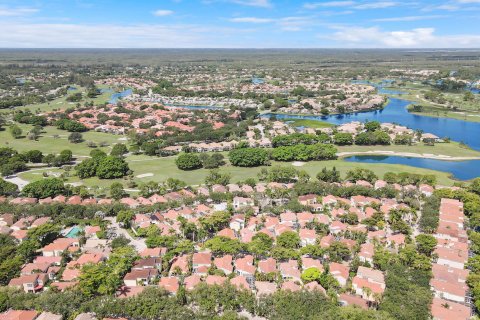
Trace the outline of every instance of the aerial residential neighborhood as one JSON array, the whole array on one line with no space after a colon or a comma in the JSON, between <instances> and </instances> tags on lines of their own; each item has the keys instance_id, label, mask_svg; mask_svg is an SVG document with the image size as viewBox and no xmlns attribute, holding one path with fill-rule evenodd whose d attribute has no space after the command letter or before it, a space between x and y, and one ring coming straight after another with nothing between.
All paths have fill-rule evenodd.
<instances>
[{"instance_id":1,"label":"aerial residential neighborhood","mask_svg":"<svg viewBox=\"0 0 480 320\"><path fill-rule=\"evenodd\" d=\"M478 31L479 0L397 1L364 0L316 1L261 0L69 1L36 0L0 0L0 320L480 320L480 35Z\"/></svg>"}]
</instances>

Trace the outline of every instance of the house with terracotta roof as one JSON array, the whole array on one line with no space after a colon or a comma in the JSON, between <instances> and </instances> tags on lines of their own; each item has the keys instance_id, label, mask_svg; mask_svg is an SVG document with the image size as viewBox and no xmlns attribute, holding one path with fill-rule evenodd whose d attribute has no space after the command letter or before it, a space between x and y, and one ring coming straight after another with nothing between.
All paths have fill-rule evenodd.
<instances>
[{"instance_id":1,"label":"house with terracotta roof","mask_svg":"<svg viewBox=\"0 0 480 320\"><path fill-rule=\"evenodd\" d=\"M0 314L0 320L33 320L37 319L38 313L37 311L31 310L9 310L5 312Z\"/></svg>"},{"instance_id":2,"label":"house with terracotta roof","mask_svg":"<svg viewBox=\"0 0 480 320\"><path fill-rule=\"evenodd\" d=\"M299 196L298 198L298 202L303 205L306 206L308 206L313 205L317 203L317 196L314 194L306 194L308 195Z\"/></svg>"},{"instance_id":3,"label":"house with terracotta roof","mask_svg":"<svg viewBox=\"0 0 480 320\"><path fill-rule=\"evenodd\" d=\"M186 290L190 291L194 290L196 286L202 282L201 279L201 277L197 274L193 274L189 276L184 278L184 285Z\"/></svg>"},{"instance_id":4,"label":"house with terracotta roof","mask_svg":"<svg viewBox=\"0 0 480 320\"><path fill-rule=\"evenodd\" d=\"M45 285L48 281L48 275L44 273L35 273L28 275L23 275L19 277L11 279L8 286L13 287L24 289L23 290L28 293L35 293L43 291Z\"/></svg>"},{"instance_id":5,"label":"house with terracotta roof","mask_svg":"<svg viewBox=\"0 0 480 320\"><path fill-rule=\"evenodd\" d=\"M257 296L268 295L275 293L277 291L277 287L276 283L269 282L263 281L255 281L255 287Z\"/></svg>"},{"instance_id":6,"label":"house with terracotta roof","mask_svg":"<svg viewBox=\"0 0 480 320\"><path fill-rule=\"evenodd\" d=\"M161 287L162 287L168 292L172 294L176 294L179 288L179 285L178 278L174 277L161 277L159 283L157 284Z\"/></svg>"},{"instance_id":7,"label":"house with terracotta roof","mask_svg":"<svg viewBox=\"0 0 480 320\"><path fill-rule=\"evenodd\" d=\"M471 318L471 309L465 305L449 301L436 297L434 297L431 307L432 320L467 320Z\"/></svg>"},{"instance_id":8,"label":"house with terracotta roof","mask_svg":"<svg viewBox=\"0 0 480 320\"><path fill-rule=\"evenodd\" d=\"M211 265L212 255L210 252L198 252L193 254L192 261L192 272L195 273L199 273L199 272L202 267L207 270L209 269ZM206 273L204 269L202 273Z\"/></svg>"},{"instance_id":9,"label":"house with terracotta roof","mask_svg":"<svg viewBox=\"0 0 480 320\"><path fill-rule=\"evenodd\" d=\"M264 260L260 260L258 263L258 271L265 274L276 272L278 271L276 265L276 260L270 257Z\"/></svg>"},{"instance_id":10,"label":"house with terracotta roof","mask_svg":"<svg viewBox=\"0 0 480 320\"><path fill-rule=\"evenodd\" d=\"M304 246L311 245L315 245L316 243L317 238L316 231L311 229L305 229L303 228L299 230L299 236L301 241L301 245Z\"/></svg>"},{"instance_id":11,"label":"house with terracotta roof","mask_svg":"<svg viewBox=\"0 0 480 320\"><path fill-rule=\"evenodd\" d=\"M254 205L254 200L251 198L242 197L236 196L233 200L233 206L236 210L247 207L253 207Z\"/></svg>"},{"instance_id":12,"label":"house with terracotta roof","mask_svg":"<svg viewBox=\"0 0 480 320\"><path fill-rule=\"evenodd\" d=\"M124 276L123 283L124 281L125 286L129 287L142 286L147 286L152 283L154 279L156 279L159 275L159 273L157 269L135 269L133 270L132 270Z\"/></svg>"},{"instance_id":13,"label":"house with terracotta roof","mask_svg":"<svg viewBox=\"0 0 480 320\"><path fill-rule=\"evenodd\" d=\"M231 274L233 271L233 264L232 266L233 257L230 255L226 255L224 256L215 258L213 262L214 265L217 269L222 271L227 275Z\"/></svg>"},{"instance_id":14,"label":"house with terracotta roof","mask_svg":"<svg viewBox=\"0 0 480 320\"><path fill-rule=\"evenodd\" d=\"M383 274L381 271L361 266L357 269L357 275L353 278L352 282L352 286L356 294L369 301L375 301L374 294L383 294L385 287L385 279ZM366 288L370 289L367 292Z\"/></svg>"},{"instance_id":15,"label":"house with terracotta roof","mask_svg":"<svg viewBox=\"0 0 480 320\"><path fill-rule=\"evenodd\" d=\"M189 273L189 266L190 256L186 255L180 255L182 256L175 257L173 262L170 268L169 275L182 273L180 274L185 274Z\"/></svg>"},{"instance_id":16,"label":"house with terracotta roof","mask_svg":"<svg viewBox=\"0 0 480 320\"><path fill-rule=\"evenodd\" d=\"M371 243L365 243L361 245L359 254L358 255L360 261L363 262L369 262L371 265L373 262L373 256L375 252L375 249L373 244Z\"/></svg>"},{"instance_id":17,"label":"house with terracotta roof","mask_svg":"<svg viewBox=\"0 0 480 320\"><path fill-rule=\"evenodd\" d=\"M255 274L256 268L253 263L254 261L253 256L249 255L246 256L235 260L235 271L237 274L245 277L249 283L254 280L253 279Z\"/></svg>"},{"instance_id":18,"label":"house with terracotta roof","mask_svg":"<svg viewBox=\"0 0 480 320\"><path fill-rule=\"evenodd\" d=\"M280 263L279 264L278 268L283 279L290 279L294 281L301 281L301 274L298 268L298 261L296 260L289 260L288 262L284 262Z\"/></svg>"},{"instance_id":19,"label":"house with terracotta roof","mask_svg":"<svg viewBox=\"0 0 480 320\"><path fill-rule=\"evenodd\" d=\"M340 286L345 286L349 277L349 268L347 265L341 264L335 262L331 262L329 266L329 271L332 276L339 282Z\"/></svg>"},{"instance_id":20,"label":"house with terracotta roof","mask_svg":"<svg viewBox=\"0 0 480 320\"><path fill-rule=\"evenodd\" d=\"M161 258L153 257L146 257L148 258L143 258L136 261L135 262L132 268L132 270L151 269L156 269L161 272L162 266L162 260Z\"/></svg>"},{"instance_id":21,"label":"house with terracotta roof","mask_svg":"<svg viewBox=\"0 0 480 320\"><path fill-rule=\"evenodd\" d=\"M63 253L64 252L68 250L74 251L78 250L80 245L78 239L72 238L59 238L52 242L51 244L47 245L41 249L43 256L50 257L61 257Z\"/></svg>"}]
</instances>

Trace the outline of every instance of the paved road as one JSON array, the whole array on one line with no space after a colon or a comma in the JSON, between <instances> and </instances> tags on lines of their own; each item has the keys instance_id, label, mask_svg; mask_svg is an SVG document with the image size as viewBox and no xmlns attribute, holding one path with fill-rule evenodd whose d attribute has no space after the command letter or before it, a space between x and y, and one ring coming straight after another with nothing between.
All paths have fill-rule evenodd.
<instances>
[{"instance_id":1,"label":"paved road","mask_svg":"<svg viewBox=\"0 0 480 320\"><path fill-rule=\"evenodd\" d=\"M110 228L112 228L117 235L123 235L123 236L131 241L130 244L134 246L138 253L139 252L140 252L147 248L144 239L140 238L133 238L128 232L128 231L120 227L118 223L116 221L115 217L108 217L106 218L110 223Z\"/></svg>"}]
</instances>

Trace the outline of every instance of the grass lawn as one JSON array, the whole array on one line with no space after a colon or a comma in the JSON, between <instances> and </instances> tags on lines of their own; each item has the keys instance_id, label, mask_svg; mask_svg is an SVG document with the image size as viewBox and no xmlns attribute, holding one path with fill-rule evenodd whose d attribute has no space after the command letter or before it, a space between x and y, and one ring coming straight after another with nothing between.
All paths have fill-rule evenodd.
<instances>
[{"instance_id":1,"label":"grass lawn","mask_svg":"<svg viewBox=\"0 0 480 320\"><path fill-rule=\"evenodd\" d=\"M48 102L37 104L30 105L19 107L15 107L14 110L24 110L28 109L34 113L38 113L49 112L60 109L65 109L71 107L73 107L78 103L74 102L70 102L66 101L67 97L75 93L82 92L83 94L86 90L86 88L74 85L73 85L77 90L69 90L66 96L58 98ZM99 105L108 101L113 92L105 92L92 99L90 98L85 98L81 101L79 103L83 105L86 101L93 101L95 105ZM110 87L100 85L96 87L100 89L106 89ZM1 113L6 114L12 111L8 109L0 112Z\"/></svg>"},{"instance_id":2,"label":"grass lawn","mask_svg":"<svg viewBox=\"0 0 480 320\"><path fill-rule=\"evenodd\" d=\"M139 183L150 181L162 182L169 178L176 178L184 181L190 185L196 185L203 184L205 178L210 170L203 169L188 171L183 171L178 169L175 164L175 157L155 158L147 158L143 156L131 156L127 160L131 169L134 171L135 181ZM296 169L305 170L313 179L323 167L331 168L335 166L341 173L344 176L348 170L355 168L367 168L373 170L379 177L383 177L385 173L390 171L395 173L406 172L422 174L436 174L439 184L446 185L452 185L455 181L450 178L448 173L413 167L393 164L363 164L348 162L341 160L334 160L330 161L314 161L306 163ZM221 171L230 173L232 177L231 182L239 182L251 177L256 178L262 167L250 168L243 168L227 165L221 168ZM89 178L80 182L88 187L99 187L100 190L104 190L110 186L115 181L124 183L125 188L127 181L123 179L113 180L101 180L97 178ZM32 181L42 179L44 170L50 173L57 173L63 170L45 168L44 169L18 174L23 180ZM77 183L81 181L76 177L69 177L66 183ZM292 163L287 163L273 162L272 165L292 166ZM140 175L149 175L145 177L137 178Z\"/></svg>"},{"instance_id":3,"label":"grass lawn","mask_svg":"<svg viewBox=\"0 0 480 320\"><path fill-rule=\"evenodd\" d=\"M354 152L377 151L382 151L405 152L411 153L426 154L443 155L455 157L480 157L480 152L472 149L457 142L451 142L449 143L438 143L433 146L429 146L422 143L415 145L410 146L400 145L376 146L359 146L355 145L349 146L338 146L337 148L339 152Z\"/></svg>"},{"instance_id":4,"label":"grass lawn","mask_svg":"<svg viewBox=\"0 0 480 320\"><path fill-rule=\"evenodd\" d=\"M471 101L464 101L464 96L465 92L453 93L444 93L445 99L452 101L448 103L457 108L457 110L453 110L445 105L439 105L425 99L424 96L425 92L433 90L432 89L423 85L416 84L418 85L408 83L406 87L393 87L392 89L403 91L408 93L401 95L402 99L410 100L423 106L424 110L420 113L412 113L424 116L447 118L451 118L465 121L476 122L480 122L480 101L477 94L476 100Z\"/></svg>"},{"instance_id":5,"label":"grass lawn","mask_svg":"<svg viewBox=\"0 0 480 320\"><path fill-rule=\"evenodd\" d=\"M334 125L330 123L315 120L301 119L285 119L281 121L288 122L291 126L295 127L299 127L302 126L316 129L333 127Z\"/></svg>"},{"instance_id":6,"label":"grass lawn","mask_svg":"<svg viewBox=\"0 0 480 320\"><path fill-rule=\"evenodd\" d=\"M119 140L124 136L92 131L82 133L84 142L76 144L70 143L67 139L70 133L64 130L60 130L52 126L45 127L43 132L37 141L30 140L25 137L27 132L34 126L22 124L18 124L23 131L23 137L19 139L14 139L6 126L0 133L0 147L11 147L20 152L36 149L41 151L45 154L52 153L59 153L63 150L68 149L72 150L74 155L83 156L88 156L92 149L87 146L87 141L92 141L96 143L105 142L110 145L125 141ZM109 151L108 147L102 149L105 151ZM53 137L57 134L58 138Z\"/></svg>"}]
</instances>

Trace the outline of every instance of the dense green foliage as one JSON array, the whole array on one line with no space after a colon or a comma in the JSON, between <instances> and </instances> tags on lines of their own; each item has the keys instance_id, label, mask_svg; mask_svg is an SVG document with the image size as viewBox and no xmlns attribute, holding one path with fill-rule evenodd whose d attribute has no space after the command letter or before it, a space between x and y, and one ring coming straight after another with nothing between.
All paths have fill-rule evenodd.
<instances>
[{"instance_id":1,"label":"dense green foliage","mask_svg":"<svg viewBox=\"0 0 480 320\"><path fill-rule=\"evenodd\" d=\"M202 167L202 163L199 156L197 154L193 153L182 153L176 158L175 162L177 166L180 170L192 170L197 169Z\"/></svg>"},{"instance_id":2,"label":"dense green foliage","mask_svg":"<svg viewBox=\"0 0 480 320\"><path fill-rule=\"evenodd\" d=\"M272 159L278 161L299 161L322 160L331 160L337 158L336 154L337 150L333 145L327 144L322 144L318 143L313 145L297 144L298 145L279 147L272 150L271 157Z\"/></svg>"},{"instance_id":3,"label":"dense green foliage","mask_svg":"<svg viewBox=\"0 0 480 320\"><path fill-rule=\"evenodd\" d=\"M229 152L229 159L232 165L242 167L254 167L268 164L269 160L269 155L267 151L263 149L255 148L237 148Z\"/></svg>"},{"instance_id":4,"label":"dense green foliage","mask_svg":"<svg viewBox=\"0 0 480 320\"><path fill-rule=\"evenodd\" d=\"M64 194L66 189L65 190L64 184L62 180L57 178L49 178L41 180L35 181L28 184L23 188L22 192L25 196L42 199L49 197L54 197L58 195Z\"/></svg>"}]
</instances>

